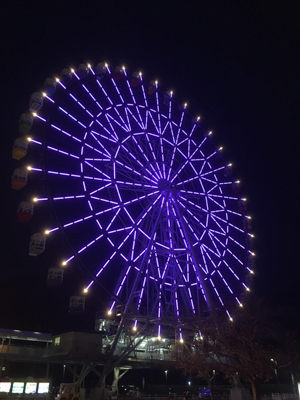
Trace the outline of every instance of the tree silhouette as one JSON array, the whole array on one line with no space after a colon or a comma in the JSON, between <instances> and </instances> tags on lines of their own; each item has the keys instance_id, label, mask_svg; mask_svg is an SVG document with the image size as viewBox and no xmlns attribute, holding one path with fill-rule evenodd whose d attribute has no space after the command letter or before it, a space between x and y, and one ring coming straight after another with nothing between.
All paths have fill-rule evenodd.
<instances>
[{"instance_id":1,"label":"tree silhouette","mask_svg":"<svg viewBox=\"0 0 300 400\"><path fill-rule=\"evenodd\" d=\"M278 352L278 341L276 335L277 332L274 320L270 316L270 310L266 308L261 300L251 297L246 305L237 314L233 321L230 321L220 314L214 313L204 321L199 319L195 325L194 330L200 333L189 340L188 340L179 358L178 367L182 369L186 374L193 374L208 381L212 375L214 370L221 372L228 378L233 378L238 376L243 380L249 382L251 386L254 400L257 400L257 379L268 380L274 376L275 363L271 360L274 359L274 354Z\"/></svg>"}]
</instances>

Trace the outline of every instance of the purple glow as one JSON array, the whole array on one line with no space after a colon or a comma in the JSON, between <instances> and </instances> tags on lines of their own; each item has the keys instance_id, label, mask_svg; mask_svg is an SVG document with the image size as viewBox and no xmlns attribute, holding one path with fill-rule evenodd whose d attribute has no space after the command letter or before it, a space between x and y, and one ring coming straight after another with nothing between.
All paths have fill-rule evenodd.
<instances>
[{"instance_id":1,"label":"purple glow","mask_svg":"<svg viewBox=\"0 0 300 400\"><path fill-rule=\"evenodd\" d=\"M148 92L146 83L133 84L125 69L121 72L123 79L117 79L107 66L105 74L96 76L94 70L88 65L90 75L82 81L75 71L71 86L57 85L58 99L50 117L43 108L34 123L38 125L41 119L46 138L45 153L47 161L47 178L50 182L51 191L49 198L60 218L60 224L80 258L94 277L86 288L92 288L96 278L103 280L103 270L123 271L114 290L114 295L124 304L135 299L135 306L142 316L146 309L151 317L163 320L171 309L178 324L182 315L198 315L201 311L203 302L208 302L208 292L216 304L223 307L230 317L228 309L231 299L238 305L240 283L253 262L243 222L245 217L244 210L239 211L240 197L232 191L231 171L224 174L228 167L209 137L184 109L179 110L171 95L162 94L155 83L153 95ZM73 218L67 217L70 205L75 204ZM70 232L78 237L82 236L80 246L74 241ZM135 295L129 293L135 279ZM42 133L40 141L32 141L40 146L44 140ZM55 185L56 181L65 182L66 189L62 190L63 184ZM105 245L106 259L100 258ZM158 337L163 332L158 321ZM110 311L118 304L113 299ZM41 202L49 199L41 193ZM88 258L98 251L99 257ZM180 328L179 333L181 340L184 334ZM93 232L93 238L84 232ZM135 316L134 328L138 322ZM55 101L45 96L51 102Z\"/></svg>"}]
</instances>

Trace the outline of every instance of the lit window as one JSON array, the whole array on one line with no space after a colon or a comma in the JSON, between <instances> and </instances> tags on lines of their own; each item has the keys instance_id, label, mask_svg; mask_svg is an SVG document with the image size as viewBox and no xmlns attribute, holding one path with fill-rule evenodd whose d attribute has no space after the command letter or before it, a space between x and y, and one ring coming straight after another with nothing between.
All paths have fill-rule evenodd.
<instances>
[{"instance_id":1,"label":"lit window","mask_svg":"<svg viewBox=\"0 0 300 400\"><path fill-rule=\"evenodd\" d=\"M60 345L60 337L56 337L54 341L54 345L56 346Z\"/></svg>"}]
</instances>

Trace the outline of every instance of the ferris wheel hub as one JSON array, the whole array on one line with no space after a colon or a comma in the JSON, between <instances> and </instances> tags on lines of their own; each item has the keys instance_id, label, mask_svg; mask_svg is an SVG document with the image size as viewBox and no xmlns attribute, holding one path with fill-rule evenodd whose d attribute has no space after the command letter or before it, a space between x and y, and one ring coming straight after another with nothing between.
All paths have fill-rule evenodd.
<instances>
[{"instance_id":1,"label":"ferris wheel hub","mask_svg":"<svg viewBox=\"0 0 300 400\"><path fill-rule=\"evenodd\" d=\"M169 192L171 188L172 185L171 184L168 180L164 179L160 179L158 182L158 188L162 193L167 192Z\"/></svg>"}]
</instances>

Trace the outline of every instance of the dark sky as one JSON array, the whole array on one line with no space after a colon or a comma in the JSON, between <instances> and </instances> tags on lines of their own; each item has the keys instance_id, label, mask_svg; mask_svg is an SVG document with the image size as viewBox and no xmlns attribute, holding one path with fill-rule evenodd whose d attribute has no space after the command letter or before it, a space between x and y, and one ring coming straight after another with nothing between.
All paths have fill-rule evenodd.
<instances>
[{"instance_id":1,"label":"dark sky","mask_svg":"<svg viewBox=\"0 0 300 400\"><path fill-rule=\"evenodd\" d=\"M1 222L0 285L0 327L7 328L38 330L59 329L63 322L74 323L67 314L68 298L74 288L66 284L54 293L46 289L46 270L60 244L50 243L48 253L34 260L27 255L28 238L37 221L28 228L15 223L15 213L21 194L10 190L10 177L15 165L11 159L11 146L16 137L19 115L27 109L30 94L39 89L47 77L59 73L62 68L78 65L83 62L97 63L104 60L113 66L125 64L129 71L142 70L147 81L158 77L162 90L173 89L178 102L189 102L191 114L200 115L205 129L214 131L214 141L225 147L224 158L234 163L234 175L242 181L242 192L248 199L248 209L253 218L253 231L256 236L255 251L257 255L255 290L275 301L277 305L300 305L299 284L299 162L297 137L299 133L299 6L298 1L157 1L74 1L45 2L27 1L11 1L1 5L0 33L2 62L1 84L2 94L1 110L2 132L1 169L2 173ZM90 305L90 318L84 322L91 329L95 303Z\"/></svg>"}]
</instances>

